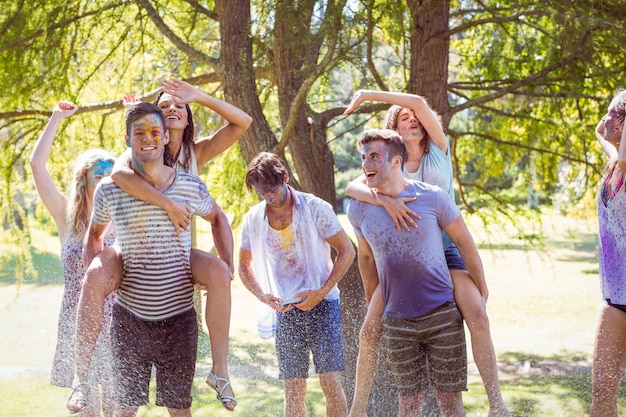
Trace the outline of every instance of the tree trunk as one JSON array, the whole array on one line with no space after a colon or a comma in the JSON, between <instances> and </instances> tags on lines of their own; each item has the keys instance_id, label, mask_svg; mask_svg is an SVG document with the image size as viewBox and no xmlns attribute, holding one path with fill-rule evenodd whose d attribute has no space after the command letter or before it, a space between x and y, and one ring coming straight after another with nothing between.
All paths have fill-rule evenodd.
<instances>
[{"instance_id":1,"label":"tree trunk","mask_svg":"<svg viewBox=\"0 0 626 417\"><path fill-rule=\"evenodd\" d=\"M261 151L269 151L276 147L277 141L263 113L263 108L257 94L252 53L252 37L250 31L250 0L215 0L216 10L219 17L221 42L220 59L221 66L220 71L226 100L247 112L253 118L253 122L248 130L239 141L241 151L247 163Z\"/></svg>"}]
</instances>

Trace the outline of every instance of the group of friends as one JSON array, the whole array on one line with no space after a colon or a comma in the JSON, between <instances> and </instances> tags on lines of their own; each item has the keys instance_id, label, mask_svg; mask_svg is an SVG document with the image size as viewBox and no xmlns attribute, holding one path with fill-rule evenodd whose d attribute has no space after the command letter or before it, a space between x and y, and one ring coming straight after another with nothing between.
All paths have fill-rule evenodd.
<instances>
[{"instance_id":1,"label":"group of friends","mask_svg":"<svg viewBox=\"0 0 626 417\"><path fill-rule=\"evenodd\" d=\"M454 199L451 151L438 116L422 96L395 92L359 90L343 113L347 116L367 100L391 104L381 128L364 131L358 142L363 174L349 185L346 193L353 198L346 213L357 238L358 254L329 203L289 186L289 168L280 156L262 151L248 165L244 183L261 198L244 216L240 242L238 274L246 288L259 300L258 330L261 337L274 337L280 377L284 382L284 416L306 417L305 398L311 356L326 400L326 416L365 416L380 353L384 356L398 396L399 416L419 416L427 389L432 388L442 416L465 416L461 393L467 389L467 364L464 320L470 332L473 356L486 389L490 417L511 416L502 398L486 309L488 290L479 253ZM52 384L72 389L66 408L84 416L135 416L139 407L147 403L152 368L156 369L156 404L167 408L171 416L190 416L198 336L193 297L194 284L206 290L206 319L213 363L206 382L226 409L233 411L237 404L229 376L227 360L231 304L230 284L235 272L233 234L226 216L197 174L206 163L232 145L249 127L253 119L241 109L206 94L182 80L165 80L155 103L140 102L131 95L125 96L126 151L117 159L102 149L89 150L76 160L70 198L60 192L45 166L62 120L76 112L77 105L59 101L33 152L30 163L39 195L56 223L61 244L65 287L59 319L58 340L52 370ZM616 94L605 117L597 124L596 135L609 160L606 178L598 194L599 254L603 299L594 352L591 417L617 416L617 397L626 362L626 268L619 255L626 252L626 194L624 190L626 91ZM356 382L350 410L342 384L344 346L338 285L357 256L368 309L359 336ZM208 138L195 139L190 103L201 104L224 118L225 125ZM209 221L218 257L192 247L191 228L193 215Z\"/></svg>"}]
</instances>

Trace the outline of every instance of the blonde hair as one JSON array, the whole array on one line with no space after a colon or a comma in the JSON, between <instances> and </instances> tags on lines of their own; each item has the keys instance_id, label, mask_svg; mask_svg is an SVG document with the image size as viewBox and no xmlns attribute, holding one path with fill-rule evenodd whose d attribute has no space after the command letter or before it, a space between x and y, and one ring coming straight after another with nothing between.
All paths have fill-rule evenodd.
<instances>
[{"instance_id":1,"label":"blonde hair","mask_svg":"<svg viewBox=\"0 0 626 417\"><path fill-rule=\"evenodd\" d=\"M73 165L72 185L70 191L69 204L67 212L67 221L69 228L70 234L82 240L87 229L91 213L88 209L87 177L90 170L100 162L105 161L115 163L115 158L111 153L103 149L98 148L89 150L79 155Z\"/></svg>"}]
</instances>

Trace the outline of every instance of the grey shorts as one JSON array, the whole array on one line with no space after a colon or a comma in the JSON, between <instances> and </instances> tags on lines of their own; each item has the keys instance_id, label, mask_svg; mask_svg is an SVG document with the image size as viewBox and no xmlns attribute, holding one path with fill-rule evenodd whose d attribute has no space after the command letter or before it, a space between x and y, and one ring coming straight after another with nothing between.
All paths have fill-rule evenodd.
<instances>
[{"instance_id":1,"label":"grey shorts","mask_svg":"<svg viewBox=\"0 0 626 417\"><path fill-rule=\"evenodd\" d=\"M467 360L464 328L461 315L454 302L447 302L433 311L423 316L407 319L382 317L382 347L387 359L391 380L396 386L400 395L411 395L425 389L428 385L432 385L437 392L458 392L467 390Z\"/></svg>"}]
</instances>

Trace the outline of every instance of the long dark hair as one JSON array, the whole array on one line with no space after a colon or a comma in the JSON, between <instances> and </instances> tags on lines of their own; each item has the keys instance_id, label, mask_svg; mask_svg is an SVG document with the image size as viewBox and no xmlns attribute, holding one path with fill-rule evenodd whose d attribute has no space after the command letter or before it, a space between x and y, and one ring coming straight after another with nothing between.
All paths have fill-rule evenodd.
<instances>
[{"instance_id":1,"label":"long dark hair","mask_svg":"<svg viewBox=\"0 0 626 417\"><path fill-rule=\"evenodd\" d=\"M190 108L188 104L184 104L187 111L187 125L183 132L183 138L181 146L181 152L184 147L185 160L183 160L182 167L185 172L189 172L190 157L194 143L194 136L195 134L193 116ZM174 166L178 155L172 155L168 147L166 147L165 162L168 166ZM154 104L158 106L160 99L164 93L162 90L158 94L154 102Z\"/></svg>"},{"instance_id":2,"label":"long dark hair","mask_svg":"<svg viewBox=\"0 0 626 417\"><path fill-rule=\"evenodd\" d=\"M385 116L383 123L383 129L388 129L393 130L397 132L398 118L400 111L406 108L398 105L397 105L392 105L388 110ZM427 154L429 152L431 139L429 134L422 124L424 132L424 136L420 143L424 148L424 154ZM439 121L440 118L439 115L433 110L433 112ZM407 108L413 112L414 110Z\"/></svg>"}]
</instances>

